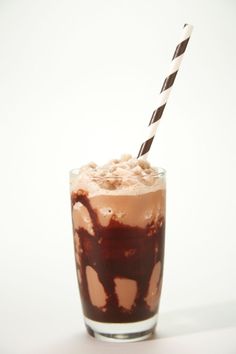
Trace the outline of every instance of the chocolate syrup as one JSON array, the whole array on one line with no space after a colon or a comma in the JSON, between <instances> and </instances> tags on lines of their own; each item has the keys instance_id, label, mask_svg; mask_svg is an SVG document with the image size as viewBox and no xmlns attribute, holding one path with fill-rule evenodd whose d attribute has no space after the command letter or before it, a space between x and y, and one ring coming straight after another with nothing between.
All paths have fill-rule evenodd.
<instances>
[{"instance_id":1,"label":"chocolate syrup","mask_svg":"<svg viewBox=\"0 0 236 354\"><path fill-rule=\"evenodd\" d=\"M80 255L80 267L77 263L81 276L81 283L79 282L82 303L85 316L90 319L101 322L123 323L141 321L150 318L158 311L156 307L152 312L145 301L149 285L149 282L154 265L160 261L163 267L164 247L165 221L163 217L158 220L157 224L150 224L143 228L125 225L115 220L111 220L108 226L104 227L99 223L96 211L92 208L86 193L80 189L77 193L73 192L71 196L72 208L75 203L79 202L86 207L93 223L94 236L89 234L88 231L81 227L73 230L80 239L80 245L82 252ZM129 310L119 307L117 296L115 292L114 277L127 278L137 281L138 290L134 306ZM91 304L86 277L86 266L91 266L96 271L108 297L106 306L103 310ZM162 268L159 284L162 278ZM127 258L127 253L132 251Z\"/></svg>"}]
</instances>

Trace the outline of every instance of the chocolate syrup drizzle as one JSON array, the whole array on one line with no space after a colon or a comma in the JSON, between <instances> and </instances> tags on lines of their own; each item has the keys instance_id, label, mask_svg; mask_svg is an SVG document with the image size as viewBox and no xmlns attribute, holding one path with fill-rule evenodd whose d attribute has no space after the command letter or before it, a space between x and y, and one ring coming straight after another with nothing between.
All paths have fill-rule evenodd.
<instances>
[{"instance_id":1,"label":"chocolate syrup drizzle","mask_svg":"<svg viewBox=\"0 0 236 354\"><path fill-rule=\"evenodd\" d=\"M71 198L72 208L75 203L79 202L86 207L93 223L93 227L95 236L91 235L83 228L74 229L76 236L80 238L80 246L82 251L80 254L81 265L75 264L80 269L81 279L79 283L82 304L85 316L96 321L117 323L134 322L144 320L153 316L158 309L159 304L152 312L144 299L147 295L150 277L155 264L160 261L162 266L161 274L159 284L161 282L163 270L164 250L165 221L163 217L158 220L157 224L151 224L143 228L125 225L112 218L108 226L104 227L99 223L98 217L96 211L92 208L85 191L80 190L72 193ZM138 290L134 305L131 310L127 310L119 306L117 296L115 292L114 277L133 279L137 282ZM100 281L103 285L108 298L105 308L101 309L91 304L86 276L86 266L91 266L97 273ZM132 250L131 254L128 257L126 253Z\"/></svg>"}]
</instances>

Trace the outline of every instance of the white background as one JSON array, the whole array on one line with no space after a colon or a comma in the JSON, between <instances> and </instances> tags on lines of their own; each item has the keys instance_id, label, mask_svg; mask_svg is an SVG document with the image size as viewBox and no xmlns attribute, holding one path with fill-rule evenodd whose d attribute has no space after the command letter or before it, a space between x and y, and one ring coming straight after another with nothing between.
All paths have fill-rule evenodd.
<instances>
[{"instance_id":1,"label":"white background","mask_svg":"<svg viewBox=\"0 0 236 354\"><path fill-rule=\"evenodd\" d=\"M152 353L236 353L236 297L235 272L236 225L235 221L236 199L235 116L236 4L235 0L180 0L176 1L140 0L40 0L0 0L0 150L1 172L0 195L0 228L1 232L0 265L0 354L27 354L120 353L127 350ZM106 344L98 342L87 336L84 329L75 273L70 214L68 170L93 160L100 163L126 152L137 154L183 25L186 21L194 25L194 31L150 154L150 161L167 169L168 177L167 220L165 278L160 312L159 339L133 344Z\"/></svg>"}]
</instances>

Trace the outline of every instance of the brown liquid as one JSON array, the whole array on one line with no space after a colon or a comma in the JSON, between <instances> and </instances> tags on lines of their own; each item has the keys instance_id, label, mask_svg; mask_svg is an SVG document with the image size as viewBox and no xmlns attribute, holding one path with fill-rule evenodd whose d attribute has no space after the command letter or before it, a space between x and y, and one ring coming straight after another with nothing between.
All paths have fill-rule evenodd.
<instances>
[{"instance_id":1,"label":"brown liquid","mask_svg":"<svg viewBox=\"0 0 236 354\"><path fill-rule=\"evenodd\" d=\"M107 322L120 323L141 321L150 318L157 312L159 304L151 311L145 300L149 286L149 282L154 265L160 261L163 266L164 247L165 221L163 217L159 219L157 224L150 224L144 228L136 227L125 225L115 220L111 220L108 226L104 227L100 225L96 212L92 208L88 198L86 192L79 190L77 193L73 192L71 196L72 208L75 203L79 202L86 207L92 220L95 236L90 235L86 229L82 228L74 229L79 236L82 253L80 253L80 266L77 264L81 274L80 290L84 315L90 319L101 322ZM119 306L118 300L115 290L114 277L133 279L137 282L138 289L135 303L130 310L125 309ZM86 266L91 266L97 273L100 281L103 285L108 298L105 308L101 309L91 304L86 277ZM128 251L132 249L132 254L128 257L126 256ZM163 268L158 285L160 286L162 277Z\"/></svg>"}]
</instances>

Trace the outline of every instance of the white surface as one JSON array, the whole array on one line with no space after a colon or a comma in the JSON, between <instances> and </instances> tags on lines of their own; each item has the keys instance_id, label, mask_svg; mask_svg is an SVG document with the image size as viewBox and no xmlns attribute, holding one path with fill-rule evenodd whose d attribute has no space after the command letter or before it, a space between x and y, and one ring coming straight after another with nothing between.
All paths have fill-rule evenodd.
<instances>
[{"instance_id":1,"label":"white surface","mask_svg":"<svg viewBox=\"0 0 236 354\"><path fill-rule=\"evenodd\" d=\"M0 218L1 241L0 256L0 354L55 353L121 353L127 347L138 353L236 353L235 276L236 263L235 250L236 165L235 74L235 18L236 2L228 0L191 1L91 0L75 1L31 0L1 0L0 5L0 150L1 157ZM74 267L70 214L68 170L91 160L103 162L124 152L137 154L144 129L149 120L182 27L185 22L193 23L194 31L150 154L152 163L165 167L168 172L168 193L165 274L159 327L160 339L122 346L99 343L86 336L82 320Z\"/></svg>"}]
</instances>

